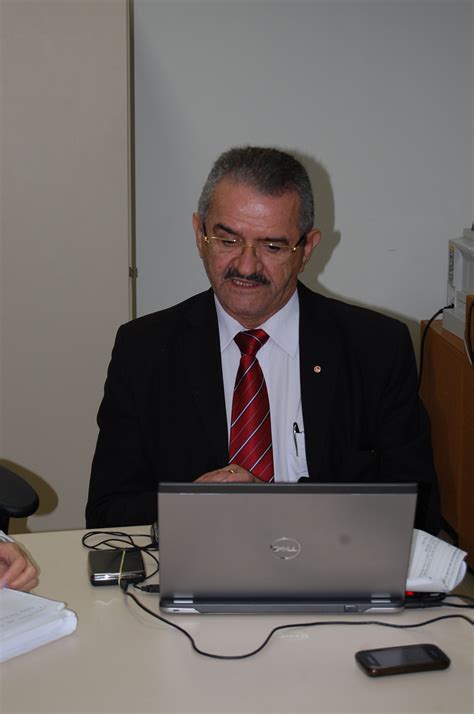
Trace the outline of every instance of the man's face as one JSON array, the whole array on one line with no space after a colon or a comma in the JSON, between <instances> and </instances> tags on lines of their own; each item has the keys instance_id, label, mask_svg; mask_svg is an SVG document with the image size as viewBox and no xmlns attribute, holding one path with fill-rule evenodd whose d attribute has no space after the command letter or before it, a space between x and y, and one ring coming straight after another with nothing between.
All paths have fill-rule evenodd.
<instances>
[{"instance_id":1,"label":"man's face","mask_svg":"<svg viewBox=\"0 0 474 714\"><path fill-rule=\"evenodd\" d=\"M203 229L199 215L195 213L192 217L197 246L211 284L223 308L247 329L258 327L286 304L296 288L298 274L302 272L320 238L319 231L313 230L308 233L306 243L288 256L283 263L272 261L268 255L257 255L251 247L247 247L237 256L217 255L203 239ZM299 219L300 199L296 193L289 192L279 196L262 195L252 187L226 178L218 183L214 192L205 225L207 236L226 238L241 238L250 246L261 244L265 240L272 240L280 245L294 246L300 238Z\"/></svg>"}]
</instances>

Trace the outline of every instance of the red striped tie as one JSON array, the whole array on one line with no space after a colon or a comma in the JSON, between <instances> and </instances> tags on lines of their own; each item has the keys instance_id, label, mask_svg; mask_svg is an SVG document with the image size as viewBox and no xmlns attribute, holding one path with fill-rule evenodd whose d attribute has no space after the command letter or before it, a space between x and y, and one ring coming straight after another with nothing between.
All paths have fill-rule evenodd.
<instances>
[{"instance_id":1,"label":"red striped tie","mask_svg":"<svg viewBox=\"0 0 474 714\"><path fill-rule=\"evenodd\" d=\"M236 463L264 481L272 481L274 474L269 400L263 373L255 354L269 338L268 334L260 329L237 333L234 339L241 351L241 358L235 384L233 396L229 453L229 463Z\"/></svg>"}]
</instances>

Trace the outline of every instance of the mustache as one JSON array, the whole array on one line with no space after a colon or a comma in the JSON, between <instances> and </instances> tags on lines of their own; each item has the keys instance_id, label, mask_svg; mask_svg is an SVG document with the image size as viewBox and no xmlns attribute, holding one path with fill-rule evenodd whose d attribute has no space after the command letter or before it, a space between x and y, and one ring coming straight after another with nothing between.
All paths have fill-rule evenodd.
<instances>
[{"instance_id":1,"label":"mustache","mask_svg":"<svg viewBox=\"0 0 474 714\"><path fill-rule=\"evenodd\" d=\"M259 273L253 273L249 275L243 275L234 267L229 267L224 276L225 280L235 278L249 281L264 285L268 285L270 284L269 280Z\"/></svg>"}]
</instances>

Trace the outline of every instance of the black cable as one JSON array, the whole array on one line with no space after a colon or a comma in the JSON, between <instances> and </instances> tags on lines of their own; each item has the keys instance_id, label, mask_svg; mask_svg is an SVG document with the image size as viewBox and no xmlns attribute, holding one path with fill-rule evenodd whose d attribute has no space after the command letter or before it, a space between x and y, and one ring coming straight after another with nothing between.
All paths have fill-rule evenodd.
<instances>
[{"instance_id":1,"label":"black cable","mask_svg":"<svg viewBox=\"0 0 474 714\"><path fill-rule=\"evenodd\" d=\"M461 593L454 593L450 594L446 597L455 597L467 600L473 603L474 603L474 597L470 595Z\"/></svg>"},{"instance_id":2,"label":"black cable","mask_svg":"<svg viewBox=\"0 0 474 714\"><path fill-rule=\"evenodd\" d=\"M260 652L265 647L276 632L280 630L296 628L312 627L330 625L345 625L350 626L373 625L402 629L407 629L419 627L430 624L434 622L449 619L462 619L468 622L469 624L474 625L474 620L460 614L439 616L419 623L401 625L403 624L387 623L375 620L353 621L342 621L338 620L318 622L309 622L281 625L272 629L261 645L252 651L241 655L221 655L208 652L200 649L196 644L194 639L184 628L154 612L140 602L132 593L128 592L128 582L122 581L121 587L125 595L129 597L143 610L155 618L176 629L187 637L191 644L193 650L200 655L214 659L227 660L239 660L248 658L253 656Z\"/></svg>"},{"instance_id":3,"label":"black cable","mask_svg":"<svg viewBox=\"0 0 474 714\"><path fill-rule=\"evenodd\" d=\"M143 533L137 534L130 534L118 531L104 531L92 530L94 531L89 531L82 536L81 541L82 545L86 548L100 550L102 545L105 545L111 549L122 549L110 544L113 542L124 543L133 547L144 550L156 550L158 549L151 536ZM90 538L99 536L114 536L111 538L107 538L100 541L94 545L91 545L87 542ZM148 538L151 544L144 546L139 546L134 542L134 538Z\"/></svg>"},{"instance_id":4,"label":"black cable","mask_svg":"<svg viewBox=\"0 0 474 714\"><path fill-rule=\"evenodd\" d=\"M471 364L474 365L474 349L471 338L471 331L472 317L474 305L474 300L469 306L468 313L466 319L467 323L466 328L466 348L468 352Z\"/></svg>"},{"instance_id":5,"label":"black cable","mask_svg":"<svg viewBox=\"0 0 474 714\"><path fill-rule=\"evenodd\" d=\"M419 369L418 388L418 392L420 389L422 378L423 367L424 357L424 348L426 336L429 328L431 324L436 318L436 317L444 312L444 310L453 309L455 304L450 304L438 310L429 320L425 327L423 332L420 350L420 364Z\"/></svg>"},{"instance_id":6,"label":"black cable","mask_svg":"<svg viewBox=\"0 0 474 714\"><path fill-rule=\"evenodd\" d=\"M464 604L446 602L446 600L443 601L442 606L448 607L474 609L474 597L466 594L459 593L447 594L447 598L455 597L459 599L463 599L473 604L462 603Z\"/></svg>"},{"instance_id":7,"label":"black cable","mask_svg":"<svg viewBox=\"0 0 474 714\"><path fill-rule=\"evenodd\" d=\"M415 628L438 621L455 618L462 619L473 625L474 621L463 615L449 615L439 616L423 622L407 625L380 622L375 620L353 621L333 621L298 623L277 626L270 632L261 645L251 652L240 655L221 655L210 653L200 649L191 635L182 627L158 614L147 607L136 598L134 594L128 592L128 582L119 578L119 584L124 594L132 599L139 607L150 615L182 633L188 638L194 651L203 656L215 659L228 660L237 660L249 658L259 653L265 647L276 632L280 630L302 627L313 627L327 625L375 625L401 629ZM149 550L157 550L157 546L152 537L145 534L128 534L117 531L90 531L83 536L81 540L84 547L95 550L124 550L123 546L127 545L127 549L136 549L144 552L154 559L157 565L157 569L143 580L149 579L159 571L159 561ZM158 594L160 590L157 584L144 585L134 584L135 588L143 592ZM458 608L473 608L474 605L464 605L444 602L439 605ZM138 546L133 538L150 538L150 545ZM102 540L92 546L87 542L89 538L101 536ZM468 595L456 594L456 597L464 598L474 603L474 598ZM113 545L119 542L119 546ZM106 538L102 536L113 536Z\"/></svg>"},{"instance_id":8,"label":"black cable","mask_svg":"<svg viewBox=\"0 0 474 714\"><path fill-rule=\"evenodd\" d=\"M134 588L146 593L159 594L160 590L160 586L158 584L154 584L146 585L143 586L139 584L133 583Z\"/></svg>"}]
</instances>

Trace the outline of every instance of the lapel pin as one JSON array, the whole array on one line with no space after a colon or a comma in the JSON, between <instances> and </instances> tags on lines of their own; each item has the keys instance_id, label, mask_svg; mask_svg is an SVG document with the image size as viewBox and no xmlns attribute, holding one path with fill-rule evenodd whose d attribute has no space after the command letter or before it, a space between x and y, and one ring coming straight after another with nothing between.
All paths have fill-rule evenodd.
<instances>
[{"instance_id":1,"label":"lapel pin","mask_svg":"<svg viewBox=\"0 0 474 714\"><path fill-rule=\"evenodd\" d=\"M320 365L316 365L313 367L313 371L317 374L321 373L322 369Z\"/></svg>"}]
</instances>

